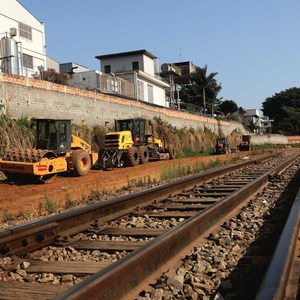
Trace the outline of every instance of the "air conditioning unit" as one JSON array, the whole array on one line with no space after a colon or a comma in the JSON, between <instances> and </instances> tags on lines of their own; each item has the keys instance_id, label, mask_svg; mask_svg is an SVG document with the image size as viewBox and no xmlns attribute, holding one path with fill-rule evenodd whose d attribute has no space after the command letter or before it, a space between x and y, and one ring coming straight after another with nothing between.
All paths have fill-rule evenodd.
<instances>
[{"instance_id":1,"label":"air conditioning unit","mask_svg":"<svg viewBox=\"0 0 300 300\"><path fill-rule=\"evenodd\" d=\"M12 37L17 35L17 29L15 28L10 28L10 36Z\"/></svg>"}]
</instances>

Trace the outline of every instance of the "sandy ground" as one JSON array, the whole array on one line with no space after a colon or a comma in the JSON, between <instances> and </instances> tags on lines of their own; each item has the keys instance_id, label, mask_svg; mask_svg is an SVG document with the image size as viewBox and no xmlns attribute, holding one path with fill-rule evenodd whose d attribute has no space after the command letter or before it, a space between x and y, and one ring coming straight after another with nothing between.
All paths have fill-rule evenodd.
<instances>
[{"instance_id":1,"label":"sandy ground","mask_svg":"<svg viewBox=\"0 0 300 300\"><path fill-rule=\"evenodd\" d=\"M129 181L155 179L159 182L161 174L165 170L179 166L192 167L200 163L207 164L217 159L225 163L236 157L245 157L248 153L243 152L232 154L213 156L208 156L188 158L165 161L150 162L144 165L139 165L135 167L120 168L109 171L97 170L92 170L85 176L81 177L59 176L52 182L48 184L20 184L10 183L3 180L0 181L0 215L6 210L15 213L28 211L33 212L37 211L40 203L45 203L46 197L50 200L56 202L62 209L67 198L70 197L73 201L88 195L93 191L115 191L128 186Z\"/></svg>"}]
</instances>

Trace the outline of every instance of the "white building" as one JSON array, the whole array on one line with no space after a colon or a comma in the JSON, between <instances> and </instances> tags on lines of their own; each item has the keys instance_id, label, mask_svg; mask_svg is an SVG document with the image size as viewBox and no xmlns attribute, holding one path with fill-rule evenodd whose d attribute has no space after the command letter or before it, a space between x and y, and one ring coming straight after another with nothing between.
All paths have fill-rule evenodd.
<instances>
[{"instance_id":1,"label":"white building","mask_svg":"<svg viewBox=\"0 0 300 300\"><path fill-rule=\"evenodd\" d=\"M271 130L271 125L273 121L268 118L269 117L263 116L263 112L257 109L248 109L244 115L244 120L245 124L246 124L254 130L254 133L269 133Z\"/></svg>"},{"instance_id":2,"label":"white building","mask_svg":"<svg viewBox=\"0 0 300 300\"><path fill-rule=\"evenodd\" d=\"M96 70L90 70L90 69L86 67L73 62L70 62L66 63L60 63L59 66L59 73L63 74L67 74L70 75L69 81L68 81L71 86L73 86L84 89L96 90L100 90L100 72Z\"/></svg>"},{"instance_id":3,"label":"white building","mask_svg":"<svg viewBox=\"0 0 300 300\"><path fill-rule=\"evenodd\" d=\"M100 72L96 70L87 70L89 71L75 72L74 72L69 80L69 84L76 87L85 89L96 90L100 90Z\"/></svg>"},{"instance_id":4,"label":"white building","mask_svg":"<svg viewBox=\"0 0 300 300\"><path fill-rule=\"evenodd\" d=\"M44 24L36 18L17 0L0 0L0 69L1 71L24 76L30 76L38 71L37 67L42 66L47 70L47 63L45 39Z\"/></svg>"},{"instance_id":5,"label":"white building","mask_svg":"<svg viewBox=\"0 0 300 300\"><path fill-rule=\"evenodd\" d=\"M159 68L157 62L157 57L145 50L138 50L134 51L96 56L97 59L101 60L101 72L127 80L135 86L134 97L139 100L162 106L168 106L166 99L166 89L170 89L170 85L161 80L159 76Z\"/></svg>"}]
</instances>

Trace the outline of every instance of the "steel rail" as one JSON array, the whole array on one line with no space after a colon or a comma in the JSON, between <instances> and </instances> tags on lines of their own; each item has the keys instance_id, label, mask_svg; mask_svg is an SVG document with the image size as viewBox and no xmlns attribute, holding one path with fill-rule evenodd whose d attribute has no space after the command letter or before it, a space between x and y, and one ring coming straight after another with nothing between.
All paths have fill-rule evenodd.
<instances>
[{"instance_id":1,"label":"steel rail","mask_svg":"<svg viewBox=\"0 0 300 300\"><path fill-rule=\"evenodd\" d=\"M285 299L285 294L292 265L293 258L297 250L296 246L299 235L300 219L300 189L299 189L289 214L288 218L286 222L275 251L261 285L255 300L274 300Z\"/></svg>"},{"instance_id":2,"label":"steel rail","mask_svg":"<svg viewBox=\"0 0 300 300\"><path fill-rule=\"evenodd\" d=\"M53 243L56 239L64 239L64 236L70 236L80 232L87 228L93 220L97 220L101 222L105 222L124 215L129 212L134 208L139 207L143 207L155 200L161 199L167 195L173 194L181 190L211 179L239 169L243 167L271 159L275 155L266 155L266 156L256 159L211 171L201 174L196 175L176 181L176 183L172 182L148 189L149 190L134 193L103 202L94 204L81 208L51 216L35 221L13 227L0 231L0 256L17 255L23 254Z\"/></svg>"},{"instance_id":3,"label":"steel rail","mask_svg":"<svg viewBox=\"0 0 300 300\"><path fill-rule=\"evenodd\" d=\"M182 223L152 241L148 244L93 275L79 284L74 286L56 298L57 300L66 299L99 299L103 300L120 299L126 299L126 295L131 292L135 288L144 280L174 257L179 252L190 245L196 239L218 221L225 217L231 210L241 204L256 191L267 183L269 177L279 173L283 169L292 163L299 156L297 155L292 158L287 160L237 191L221 200L202 212L186 220Z\"/></svg>"}]
</instances>

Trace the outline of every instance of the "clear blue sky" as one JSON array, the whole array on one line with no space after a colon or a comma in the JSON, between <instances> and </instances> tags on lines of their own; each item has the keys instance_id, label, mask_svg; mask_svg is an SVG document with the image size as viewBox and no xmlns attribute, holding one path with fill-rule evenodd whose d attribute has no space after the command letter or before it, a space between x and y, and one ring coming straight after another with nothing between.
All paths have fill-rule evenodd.
<instances>
[{"instance_id":1,"label":"clear blue sky","mask_svg":"<svg viewBox=\"0 0 300 300\"><path fill-rule=\"evenodd\" d=\"M184 0L154 0L150 1L128 0L101 1L97 0L53 0L49 1L37 0L19 0L32 14L45 24L47 54L60 62L74 62L92 69L100 69L100 61L94 58L98 55L144 49L152 53L160 59L160 64L168 62L191 61L196 65L202 67L207 64L209 72L219 72L215 79L222 84L221 98L235 101L237 105L247 109L254 108L261 108L263 101L276 93L291 87L299 87L300 77L300 0Z\"/></svg>"}]
</instances>

